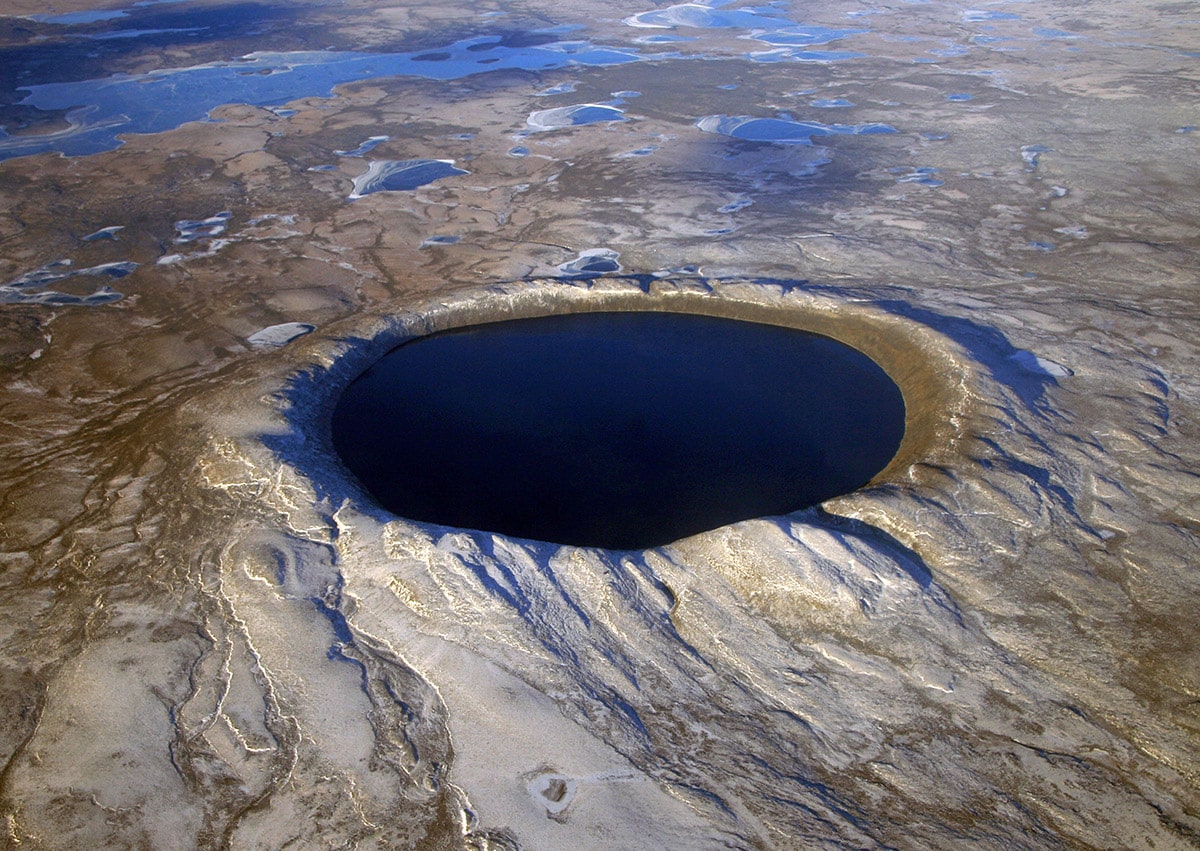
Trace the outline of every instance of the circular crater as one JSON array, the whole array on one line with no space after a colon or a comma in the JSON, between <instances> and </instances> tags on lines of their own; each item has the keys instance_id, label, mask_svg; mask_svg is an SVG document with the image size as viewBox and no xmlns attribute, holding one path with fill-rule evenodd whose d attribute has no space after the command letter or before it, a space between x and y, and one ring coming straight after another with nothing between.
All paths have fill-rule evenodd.
<instances>
[{"instance_id":1,"label":"circular crater","mask_svg":"<svg viewBox=\"0 0 1200 851\"><path fill-rule=\"evenodd\" d=\"M746 519L790 513L864 486L893 461L905 437L906 409L900 389L880 366L857 349L823 334L763 322L684 312L624 310L540 316L459 327L413 338L390 351L345 388L332 413L332 443L343 463L382 507L404 518L556 543L618 549L643 549Z\"/></svg>"}]
</instances>

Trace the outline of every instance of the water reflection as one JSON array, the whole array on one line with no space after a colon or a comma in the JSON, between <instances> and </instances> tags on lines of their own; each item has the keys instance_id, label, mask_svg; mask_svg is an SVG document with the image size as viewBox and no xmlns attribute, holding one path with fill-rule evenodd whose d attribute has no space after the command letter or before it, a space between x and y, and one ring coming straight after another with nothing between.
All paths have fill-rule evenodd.
<instances>
[{"instance_id":1,"label":"water reflection","mask_svg":"<svg viewBox=\"0 0 1200 851\"><path fill-rule=\"evenodd\" d=\"M618 252L605 248L593 248L584 250L575 258L557 267L559 273L566 277L593 277L605 274L622 272Z\"/></svg>"},{"instance_id":2,"label":"water reflection","mask_svg":"<svg viewBox=\"0 0 1200 851\"><path fill-rule=\"evenodd\" d=\"M128 276L140 265L131 261L120 261L82 268L76 268L71 260L56 261L24 274L0 286L0 304L80 305L91 306L111 303L119 300L124 296L107 285L102 285L89 294L80 295L49 289L48 286L77 278L117 280Z\"/></svg>"},{"instance_id":3,"label":"water reflection","mask_svg":"<svg viewBox=\"0 0 1200 851\"><path fill-rule=\"evenodd\" d=\"M408 191L450 176L469 174L468 171L455 167L453 160L426 160L403 161L371 161L367 171L355 179L353 191L349 197L354 200L379 191Z\"/></svg>"},{"instance_id":4,"label":"water reflection","mask_svg":"<svg viewBox=\"0 0 1200 851\"><path fill-rule=\"evenodd\" d=\"M459 40L438 49L399 53L378 53L330 50L251 53L239 58L135 74L121 73L104 78L29 83L21 87L20 107L63 114L69 126L48 132L6 137L0 129L0 159L54 151L74 157L118 147L121 133L158 133L189 121L202 120L215 107L232 102L274 107L306 96L329 96L335 86L376 77L412 77L447 81L499 70L548 71L572 66L603 67L643 61L700 60L715 58L696 47L687 54L646 52L630 47L608 47L585 40L563 40L561 30L550 29L522 34L485 36ZM854 51L816 51L809 48L869 32L864 29L804 25L754 9L722 9L715 5L684 4L629 17L625 23L635 28L741 29L770 48L745 54L755 62L837 62L865 55ZM81 35L141 42L161 34L210 31L207 23L193 27L127 29ZM607 108L586 103L573 108L580 113L577 119L553 118L553 127L615 119L586 118L581 111ZM642 44L676 44L695 39L666 35L637 39ZM118 10L100 18L59 21L65 24L97 23L126 16ZM574 83L568 81L537 93L546 96L573 91ZM338 154L361 157L369 148Z\"/></svg>"},{"instance_id":5,"label":"water reflection","mask_svg":"<svg viewBox=\"0 0 1200 851\"><path fill-rule=\"evenodd\" d=\"M812 136L889 134L897 132L896 128L881 123L872 123L860 125L826 124L818 122L792 120L777 118L758 118L747 116L732 116L714 115L700 118L695 125L702 130L746 141L810 146Z\"/></svg>"},{"instance_id":6,"label":"water reflection","mask_svg":"<svg viewBox=\"0 0 1200 851\"><path fill-rule=\"evenodd\" d=\"M307 96L329 96L336 85L378 77L411 76L445 81L498 70L546 71L575 65L596 67L623 64L646 58L632 51L607 48L580 41L554 43L529 47L510 47L499 36L462 40L436 52L384 54L329 51L271 52L254 53L239 59L183 68L157 69L140 75L120 74L104 79L31 85L21 105L42 110L75 110L72 132L0 138L0 158L23 156L50 150L74 156L95 153L119 146L119 133L154 133L174 128L185 122L203 119L214 107L229 103L276 105Z\"/></svg>"},{"instance_id":7,"label":"water reflection","mask_svg":"<svg viewBox=\"0 0 1200 851\"><path fill-rule=\"evenodd\" d=\"M615 106L600 104L580 104L538 111L530 114L526 122L532 132L540 132L596 123L622 121L626 120L624 112Z\"/></svg>"},{"instance_id":8,"label":"water reflection","mask_svg":"<svg viewBox=\"0 0 1200 851\"><path fill-rule=\"evenodd\" d=\"M391 137L384 135L370 137L356 148L352 150L334 150L333 153L338 156L352 158L363 157L383 142L389 141Z\"/></svg>"}]
</instances>

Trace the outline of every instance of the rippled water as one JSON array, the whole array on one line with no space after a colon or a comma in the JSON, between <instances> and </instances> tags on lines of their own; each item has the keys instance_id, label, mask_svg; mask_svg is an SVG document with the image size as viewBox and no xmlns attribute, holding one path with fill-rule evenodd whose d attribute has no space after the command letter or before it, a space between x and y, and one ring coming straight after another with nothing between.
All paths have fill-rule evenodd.
<instances>
[{"instance_id":1,"label":"rippled water","mask_svg":"<svg viewBox=\"0 0 1200 851\"><path fill-rule=\"evenodd\" d=\"M1192 4L1037 2L614 3L113 3L9 1L0 17L0 355L2 370L0 754L5 837L14 847L833 848L1187 848L1200 846L1200 573L1200 359L1195 272L1200 251L1199 16ZM850 343L883 367L904 393L907 429L897 457L870 487L792 514L750 519L641 551L562 546L395 517L366 499L333 452L329 421L342 388L404 338L480 322L606 309L680 311L788 325Z\"/></svg>"}]
</instances>

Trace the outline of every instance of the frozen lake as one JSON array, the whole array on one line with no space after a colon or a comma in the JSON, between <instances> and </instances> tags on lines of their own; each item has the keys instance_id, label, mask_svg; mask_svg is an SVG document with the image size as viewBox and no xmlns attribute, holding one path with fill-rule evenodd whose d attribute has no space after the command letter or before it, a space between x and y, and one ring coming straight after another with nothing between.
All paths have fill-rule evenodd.
<instances>
[{"instance_id":1,"label":"frozen lake","mask_svg":"<svg viewBox=\"0 0 1200 851\"><path fill-rule=\"evenodd\" d=\"M6 0L0 7L0 499L0 794L8 843L33 848L1200 848L1200 229L1200 12L1194 3L912 0L744 3L275 2ZM846 343L879 364L903 394L904 435L867 486L794 512L767 507L667 535L661 547L608 549L394 515L366 495L334 451L331 421L343 389L400 342L460 327L607 311L680 313L785 326ZM783 371L723 372L731 361L773 362L783 349L742 344L684 359L718 361L686 393L755 391L743 409L800 406ZM766 427L723 410L664 406L637 418L654 425L653 460L664 463L706 424L717 437ZM481 355L457 424L476 422L470 399L516 385ZM502 503L513 467L475 467L474 490ZM653 329L654 345L711 342L710 332ZM560 405L602 413L616 396L583 394ZM521 420L523 440L549 434L545 411ZM799 449L765 464L789 481ZM618 459L627 442L576 438ZM528 350L562 364L573 342ZM720 450L702 465L726 482ZM603 380L617 389L637 358Z\"/></svg>"}]
</instances>

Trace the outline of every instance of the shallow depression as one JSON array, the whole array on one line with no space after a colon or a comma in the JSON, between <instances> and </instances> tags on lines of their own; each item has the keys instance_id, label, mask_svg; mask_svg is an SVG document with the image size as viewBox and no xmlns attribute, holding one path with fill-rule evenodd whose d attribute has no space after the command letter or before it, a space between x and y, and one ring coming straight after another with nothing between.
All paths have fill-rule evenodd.
<instances>
[{"instance_id":1,"label":"shallow depression","mask_svg":"<svg viewBox=\"0 0 1200 851\"><path fill-rule=\"evenodd\" d=\"M333 412L332 442L343 462L385 509L411 519L559 543L625 549L655 546L743 519L792 512L863 486L890 463L904 437L905 405L898 386L868 356L831 338L791 328L696 314L634 311L582 313L513 320L455 329L417 338L394 349L348 386Z\"/></svg>"}]
</instances>

